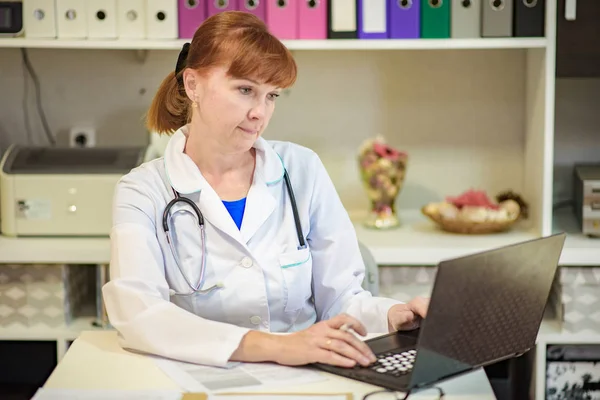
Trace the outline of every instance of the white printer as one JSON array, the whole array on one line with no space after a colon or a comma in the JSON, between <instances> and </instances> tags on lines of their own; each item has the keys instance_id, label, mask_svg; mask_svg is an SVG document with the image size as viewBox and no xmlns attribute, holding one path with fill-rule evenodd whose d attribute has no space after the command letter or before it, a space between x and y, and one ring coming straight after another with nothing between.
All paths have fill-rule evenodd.
<instances>
[{"instance_id":1,"label":"white printer","mask_svg":"<svg viewBox=\"0 0 600 400\"><path fill-rule=\"evenodd\" d=\"M49 147L24 147L14 144L5 153L0 163L0 208L1 234L7 236L109 236L112 222L112 204L115 185L120 178L143 161L146 151L146 147L134 148L71 148Z\"/></svg>"}]
</instances>

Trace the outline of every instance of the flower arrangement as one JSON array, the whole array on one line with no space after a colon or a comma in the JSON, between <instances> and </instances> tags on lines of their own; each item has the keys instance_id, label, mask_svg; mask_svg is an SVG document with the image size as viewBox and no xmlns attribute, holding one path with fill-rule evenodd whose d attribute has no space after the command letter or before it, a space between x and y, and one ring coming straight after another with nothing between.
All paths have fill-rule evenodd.
<instances>
[{"instance_id":1,"label":"flower arrangement","mask_svg":"<svg viewBox=\"0 0 600 400\"><path fill-rule=\"evenodd\" d=\"M396 199L403 185L405 175L408 156L405 152L400 151L388 145L382 136L378 136L373 139L369 139L362 143L359 149L358 159L362 183L365 188L371 204L368 218L365 222L366 226L379 229L396 227L400 224L397 214L395 204Z\"/></svg>"}]
</instances>

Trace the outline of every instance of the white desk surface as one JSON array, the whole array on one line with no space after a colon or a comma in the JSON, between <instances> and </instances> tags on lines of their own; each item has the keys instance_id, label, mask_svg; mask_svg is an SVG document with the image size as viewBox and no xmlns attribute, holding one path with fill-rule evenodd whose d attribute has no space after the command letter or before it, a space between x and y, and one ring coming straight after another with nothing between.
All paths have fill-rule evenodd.
<instances>
[{"instance_id":1,"label":"white desk surface","mask_svg":"<svg viewBox=\"0 0 600 400\"><path fill-rule=\"evenodd\" d=\"M57 366L45 384L45 388L74 389L124 389L129 390L168 389L180 389L177 385L161 371L150 358L124 350L118 345L116 331L84 331L71 346L65 356ZM484 370L477 371L446 381L440 385L446 392L445 400L496 400ZM355 400L361 400L365 394L380 389L372 385L326 373L320 372L329 378L323 381L301 385L296 387L274 390L274 392L299 393L352 393ZM429 399L438 399L438 390L425 390L411 395L410 398ZM240 392L260 391L259 389L243 388Z\"/></svg>"}]
</instances>

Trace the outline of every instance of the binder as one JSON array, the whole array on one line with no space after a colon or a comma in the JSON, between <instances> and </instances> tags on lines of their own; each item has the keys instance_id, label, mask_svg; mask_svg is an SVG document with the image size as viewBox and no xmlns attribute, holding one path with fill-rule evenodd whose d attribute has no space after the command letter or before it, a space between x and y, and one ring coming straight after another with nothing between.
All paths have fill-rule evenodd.
<instances>
[{"instance_id":1,"label":"binder","mask_svg":"<svg viewBox=\"0 0 600 400\"><path fill-rule=\"evenodd\" d=\"M55 0L28 0L23 3L23 21L25 33L25 37L34 38L56 38L57 34L57 20L55 4Z\"/></svg>"},{"instance_id":2,"label":"binder","mask_svg":"<svg viewBox=\"0 0 600 400\"><path fill-rule=\"evenodd\" d=\"M148 39L176 39L178 35L178 10L176 0L146 0L146 35Z\"/></svg>"},{"instance_id":3,"label":"binder","mask_svg":"<svg viewBox=\"0 0 600 400\"><path fill-rule=\"evenodd\" d=\"M87 2L86 13L89 39L117 39L117 0L86 0Z\"/></svg>"},{"instance_id":4,"label":"binder","mask_svg":"<svg viewBox=\"0 0 600 400\"><path fill-rule=\"evenodd\" d=\"M117 36L121 39L146 39L146 9L145 0L117 0Z\"/></svg>"},{"instance_id":5,"label":"binder","mask_svg":"<svg viewBox=\"0 0 600 400\"><path fill-rule=\"evenodd\" d=\"M481 37L511 37L513 29L513 0L485 0L482 6L483 7L482 16L482 23L481 28L482 30Z\"/></svg>"},{"instance_id":6,"label":"binder","mask_svg":"<svg viewBox=\"0 0 600 400\"><path fill-rule=\"evenodd\" d=\"M57 38L72 38L83 39L87 38L86 0L56 0L57 28Z\"/></svg>"},{"instance_id":7,"label":"binder","mask_svg":"<svg viewBox=\"0 0 600 400\"><path fill-rule=\"evenodd\" d=\"M450 0L421 0L421 38L450 38Z\"/></svg>"},{"instance_id":8,"label":"binder","mask_svg":"<svg viewBox=\"0 0 600 400\"><path fill-rule=\"evenodd\" d=\"M358 2L357 17L358 25L357 36L361 39L383 39L388 38L387 21L387 0L357 0Z\"/></svg>"},{"instance_id":9,"label":"binder","mask_svg":"<svg viewBox=\"0 0 600 400\"><path fill-rule=\"evenodd\" d=\"M356 0L330 0L328 3L328 38L333 39L342 39L357 38L357 5Z\"/></svg>"},{"instance_id":10,"label":"binder","mask_svg":"<svg viewBox=\"0 0 600 400\"><path fill-rule=\"evenodd\" d=\"M209 17L223 11L229 11L238 9L238 0L207 0L208 4L207 11L207 16Z\"/></svg>"},{"instance_id":11,"label":"binder","mask_svg":"<svg viewBox=\"0 0 600 400\"><path fill-rule=\"evenodd\" d=\"M514 7L514 30L513 35L516 37L545 37L545 0L516 0Z\"/></svg>"},{"instance_id":12,"label":"binder","mask_svg":"<svg viewBox=\"0 0 600 400\"><path fill-rule=\"evenodd\" d=\"M240 3L240 10L250 13L257 16L259 18L264 21L266 21L266 5L265 0L238 0Z\"/></svg>"},{"instance_id":13,"label":"binder","mask_svg":"<svg viewBox=\"0 0 600 400\"><path fill-rule=\"evenodd\" d=\"M297 39L327 39L327 0L299 0L298 29Z\"/></svg>"},{"instance_id":14,"label":"binder","mask_svg":"<svg viewBox=\"0 0 600 400\"><path fill-rule=\"evenodd\" d=\"M481 2L487 0L452 0L451 7L451 38L477 38L481 37Z\"/></svg>"},{"instance_id":15,"label":"binder","mask_svg":"<svg viewBox=\"0 0 600 400\"><path fill-rule=\"evenodd\" d=\"M179 38L192 38L197 29L206 18L207 11L206 6L206 0L178 0L178 34Z\"/></svg>"},{"instance_id":16,"label":"binder","mask_svg":"<svg viewBox=\"0 0 600 400\"><path fill-rule=\"evenodd\" d=\"M420 38L420 11L421 5L420 0L388 0L388 26L389 38Z\"/></svg>"},{"instance_id":17,"label":"binder","mask_svg":"<svg viewBox=\"0 0 600 400\"><path fill-rule=\"evenodd\" d=\"M281 40L288 39L297 39L298 33L298 10L299 12L298 0L267 0L266 9L266 17L267 25L271 33Z\"/></svg>"}]
</instances>

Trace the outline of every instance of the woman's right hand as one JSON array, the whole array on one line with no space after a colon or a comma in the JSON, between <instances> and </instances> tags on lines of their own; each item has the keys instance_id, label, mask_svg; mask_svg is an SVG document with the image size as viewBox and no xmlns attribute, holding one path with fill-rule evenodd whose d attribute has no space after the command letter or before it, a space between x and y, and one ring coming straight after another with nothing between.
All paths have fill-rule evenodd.
<instances>
[{"instance_id":1,"label":"woman's right hand","mask_svg":"<svg viewBox=\"0 0 600 400\"><path fill-rule=\"evenodd\" d=\"M280 349L275 360L278 364L289 365L303 365L313 363L320 363L351 368L358 364L365 366L372 364L376 359L371 349L351 332L340 330L343 325L350 326L358 335L365 336L367 332L364 326L356 319L346 314L341 314L331 319L319 322L304 330L287 335L282 335L277 337Z\"/></svg>"}]
</instances>

